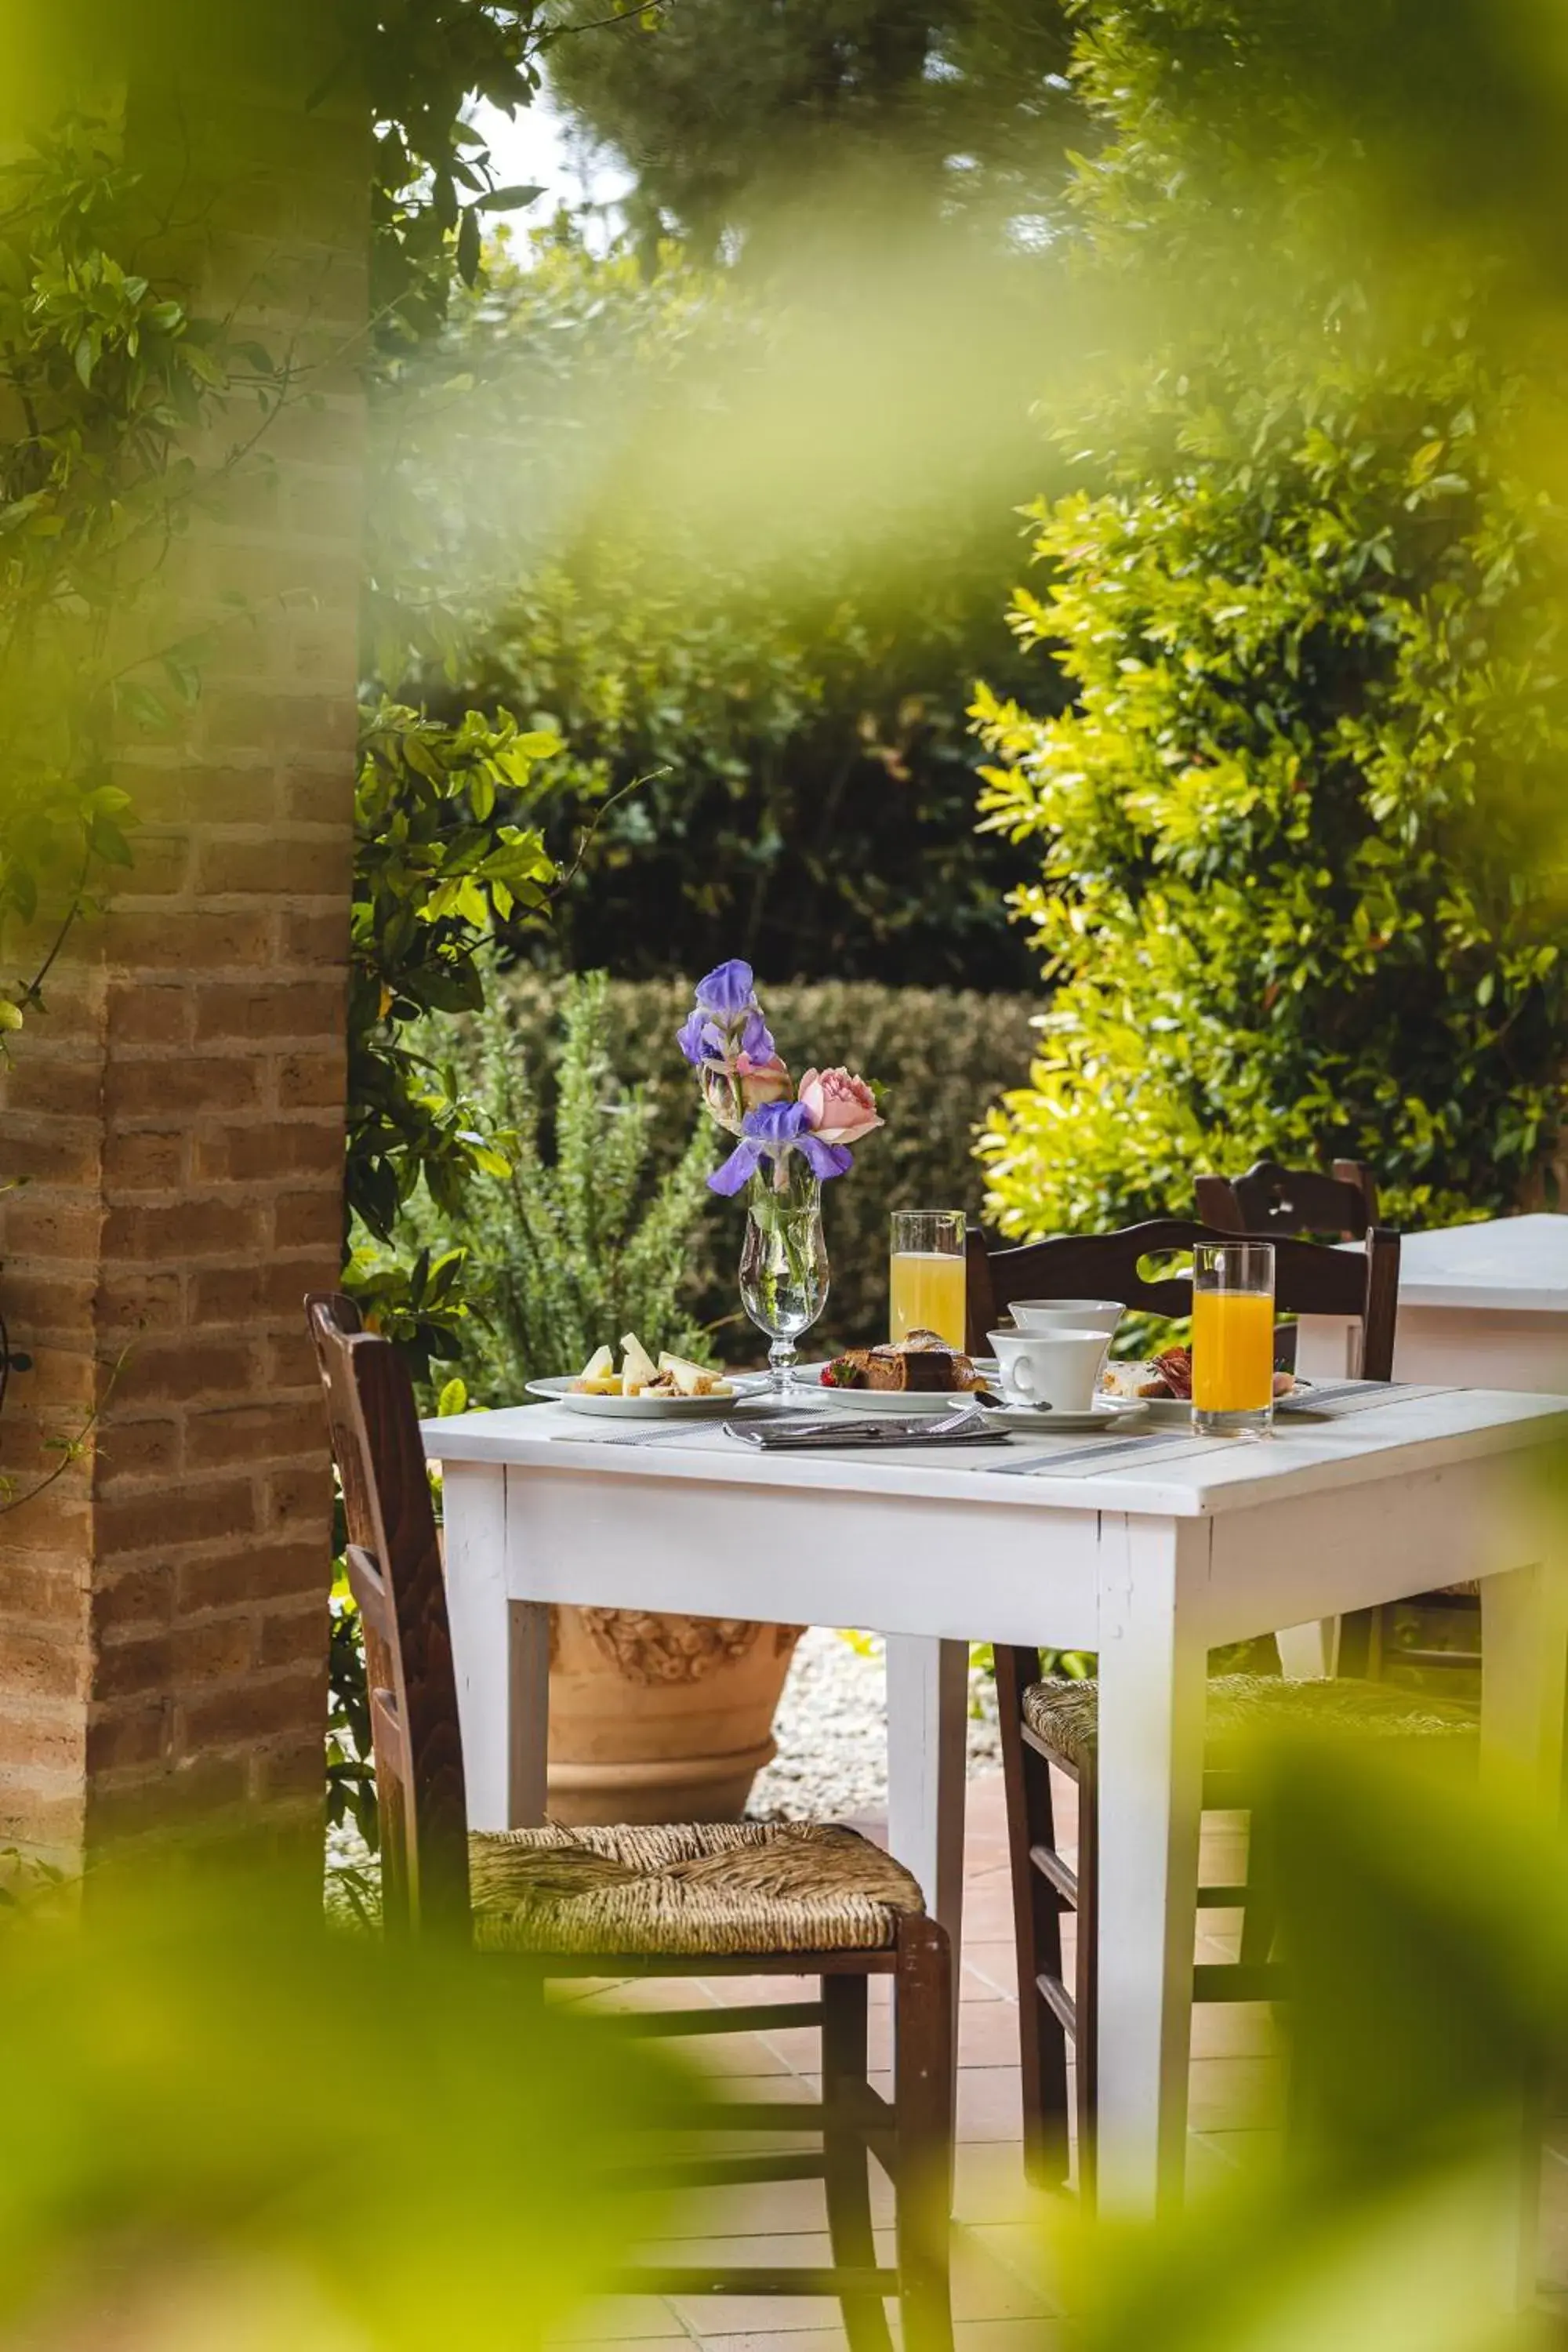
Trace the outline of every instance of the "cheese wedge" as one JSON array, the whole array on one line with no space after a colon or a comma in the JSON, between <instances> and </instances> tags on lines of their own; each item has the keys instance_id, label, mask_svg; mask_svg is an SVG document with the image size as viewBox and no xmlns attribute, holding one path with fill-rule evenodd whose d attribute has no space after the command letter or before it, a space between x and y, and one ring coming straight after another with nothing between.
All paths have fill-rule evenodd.
<instances>
[{"instance_id":1,"label":"cheese wedge","mask_svg":"<svg viewBox=\"0 0 1568 2352\"><path fill-rule=\"evenodd\" d=\"M658 1361L659 1374L669 1374L679 1393L689 1396L703 1393L701 1384L712 1378L706 1369L666 1352L661 1353Z\"/></svg>"},{"instance_id":2,"label":"cheese wedge","mask_svg":"<svg viewBox=\"0 0 1568 2352\"><path fill-rule=\"evenodd\" d=\"M622 1359L622 1373L626 1393L637 1393L654 1382L658 1376L655 1365L635 1333L627 1333L621 1339Z\"/></svg>"},{"instance_id":3,"label":"cheese wedge","mask_svg":"<svg viewBox=\"0 0 1568 2352\"><path fill-rule=\"evenodd\" d=\"M573 1385L574 1392L600 1396L618 1396L624 1393L621 1377L612 1372L601 1377L580 1377Z\"/></svg>"},{"instance_id":4,"label":"cheese wedge","mask_svg":"<svg viewBox=\"0 0 1568 2352\"><path fill-rule=\"evenodd\" d=\"M601 1346L595 1349L579 1376L579 1383L584 1384L608 1377L615 1372L614 1354L608 1347Z\"/></svg>"}]
</instances>

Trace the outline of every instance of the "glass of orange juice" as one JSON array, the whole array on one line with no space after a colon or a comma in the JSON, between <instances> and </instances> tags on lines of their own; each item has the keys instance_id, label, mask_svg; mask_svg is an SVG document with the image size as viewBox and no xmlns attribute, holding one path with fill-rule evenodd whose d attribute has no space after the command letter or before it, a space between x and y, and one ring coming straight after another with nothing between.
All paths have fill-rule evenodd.
<instances>
[{"instance_id":1,"label":"glass of orange juice","mask_svg":"<svg viewBox=\"0 0 1568 2352\"><path fill-rule=\"evenodd\" d=\"M894 1212L890 1220L890 1339L898 1343L918 1329L932 1331L954 1349L963 1349L965 1337L966 1278L964 1211Z\"/></svg>"},{"instance_id":2,"label":"glass of orange juice","mask_svg":"<svg viewBox=\"0 0 1568 2352\"><path fill-rule=\"evenodd\" d=\"M1251 1239L1194 1244L1192 1351L1194 1426L1202 1433L1257 1436L1268 1434L1273 1423L1273 1392L1275 1253L1272 1244Z\"/></svg>"}]
</instances>

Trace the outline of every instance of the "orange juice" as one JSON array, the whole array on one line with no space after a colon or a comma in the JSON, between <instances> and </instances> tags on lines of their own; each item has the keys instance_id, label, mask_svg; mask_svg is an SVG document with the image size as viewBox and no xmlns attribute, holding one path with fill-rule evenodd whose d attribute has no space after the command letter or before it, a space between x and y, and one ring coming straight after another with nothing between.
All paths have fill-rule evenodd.
<instances>
[{"instance_id":1,"label":"orange juice","mask_svg":"<svg viewBox=\"0 0 1568 2352\"><path fill-rule=\"evenodd\" d=\"M1198 1288L1193 1297L1192 1354L1194 1406L1201 1412L1253 1412L1269 1405L1272 1396L1274 1336L1274 1301L1270 1294Z\"/></svg>"},{"instance_id":2,"label":"orange juice","mask_svg":"<svg viewBox=\"0 0 1568 2352\"><path fill-rule=\"evenodd\" d=\"M933 1331L952 1347L963 1349L965 1335L966 1269L964 1257L959 1254L894 1252L890 1257L890 1339L901 1342L915 1328Z\"/></svg>"}]
</instances>

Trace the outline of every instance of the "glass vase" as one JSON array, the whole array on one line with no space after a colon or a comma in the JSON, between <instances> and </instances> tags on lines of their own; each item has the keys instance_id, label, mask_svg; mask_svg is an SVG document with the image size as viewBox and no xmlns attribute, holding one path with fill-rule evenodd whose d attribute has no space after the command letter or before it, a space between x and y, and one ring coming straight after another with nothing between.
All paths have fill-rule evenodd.
<instances>
[{"instance_id":1,"label":"glass vase","mask_svg":"<svg viewBox=\"0 0 1568 2352\"><path fill-rule=\"evenodd\" d=\"M740 1294L750 1320L770 1339L769 1362L774 1395L786 1396L792 1385L799 1337L818 1319L828 1296L830 1275L821 1221L820 1185L798 1155L793 1153L778 1163L764 1163L749 1181L747 1223L740 1266Z\"/></svg>"}]
</instances>

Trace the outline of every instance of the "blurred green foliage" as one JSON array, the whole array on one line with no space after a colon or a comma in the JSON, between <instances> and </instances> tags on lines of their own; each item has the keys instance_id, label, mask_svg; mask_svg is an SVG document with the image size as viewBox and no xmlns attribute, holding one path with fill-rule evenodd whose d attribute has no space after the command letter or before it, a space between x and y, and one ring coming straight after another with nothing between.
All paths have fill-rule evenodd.
<instances>
[{"instance_id":1,"label":"blurred green foliage","mask_svg":"<svg viewBox=\"0 0 1568 2352\"><path fill-rule=\"evenodd\" d=\"M506 712L491 722L472 710L449 728L403 707L384 704L364 715L355 803L356 851L351 929L346 1203L350 1252L344 1282L374 1325L403 1346L419 1376L427 1378L432 1357L451 1357L463 1305L461 1255L423 1252L409 1259L385 1254L397 1234L399 1213L418 1191L450 1213L476 1175L504 1176L509 1163L478 1112L413 1030L432 1013L474 1012L485 1000L479 952L500 926L510 930L540 917L556 873L537 826L507 822L501 808L526 809L539 798L534 770L562 749L552 733L521 730Z\"/></svg>"},{"instance_id":2,"label":"blurred green foliage","mask_svg":"<svg viewBox=\"0 0 1568 2352\"><path fill-rule=\"evenodd\" d=\"M743 530L717 547L679 488L656 484L657 455L738 419L774 364L778 321L723 272L695 268L666 244L646 272L628 253L595 259L563 223L531 241L525 266L497 257L482 289L458 300L440 341L392 364L379 405L366 660L401 697L452 717L468 705L512 709L566 738L545 833L569 870L546 951L566 964L634 976L745 955L777 971L1016 987L1028 962L1005 920L1004 891L1025 869L1005 842L973 834L976 753L964 716L976 672L1025 678L1001 610L1018 541L1005 498L951 500L932 514L917 574L830 526L798 561L764 562Z\"/></svg>"},{"instance_id":3,"label":"blurred green foliage","mask_svg":"<svg viewBox=\"0 0 1568 2352\"><path fill-rule=\"evenodd\" d=\"M1112 137L1080 178L1079 205L1095 264L1141 291L1163 271L1196 326L1162 317L1161 352L1067 426L1089 486L1036 510L1043 587L1014 601L1020 641L1053 643L1076 702L1053 719L983 690L975 719L994 759L984 803L988 824L1041 845L1042 878L1016 898L1055 992L1031 1085L1006 1098L983 1144L994 1211L1013 1234L1119 1223L1176 1203L1205 1163L1233 1170L1262 1152L1309 1163L1340 1153L1373 1163L1392 1218L1429 1223L1510 1207L1550 1158L1563 1106L1561 780L1568 743L1555 517L1520 463L1521 384L1490 356L1487 282L1436 269L1396 308L1358 294L1331 205L1314 202L1325 150L1283 109L1268 179L1226 138L1228 117L1174 105L1164 29L1145 51L1140 20L1122 8L1085 8L1079 85ZM1242 68L1259 25L1222 5L1183 13L1197 61ZM1237 223L1272 202L1291 289L1288 318L1239 253Z\"/></svg>"},{"instance_id":4,"label":"blurred green foliage","mask_svg":"<svg viewBox=\"0 0 1568 2352\"><path fill-rule=\"evenodd\" d=\"M159 569L199 495L212 487L182 441L227 395L267 390L274 381L266 352L235 344L216 322L195 318L156 259L166 226L141 177L121 166L107 125L68 118L0 170L0 735L5 745L0 806L0 1044L42 1000L43 983L74 921L93 909L105 872L130 865L133 808L116 760L127 731L163 730L195 692L193 644L160 641L154 620ZM128 585L139 590L144 625L139 639L129 625Z\"/></svg>"},{"instance_id":5,"label":"blurred green foliage","mask_svg":"<svg viewBox=\"0 0 1568 2352\"><path fill-rule=\"evenodd\" d=\"M955 991L884 988L864 981L778 985L763 974L758 986L781 1051L797 1074L813 1063L858 1068L883 1087L886 1126L857 1150L854 1172L825 1192L824 1223L832 1271L831 1297L813 1346L873 1342L887 1336L889 1215L895 1207L979 1207L979 1179L972 1153L975 1129L997 1092L1023 1074L1034 1038L1035 1004L1026 998ZM644 1094L651 1169L663 1172L678 1164L690 1134L693 1088L674 1035L690 1007L690 983L675 979L608 985L602 1036L609 1068ZM708 1194L700 1200L687 1235L683 1310L709 1330L720 1359L738 1363L759 1357L762 1345L738 1304L737 1273L744 1221L738 1206ZM518 970L496 982L493 1018L499 1034L512 1036L514 1053L538 1056L564 1001L564 984ZM471 1083L477 1045L470 1039L455 1045L462 1083Z\"/></svg>"},{"instance_id":6,"label":"blurred green foliage","mask_svg":"<svg viewBox=\"0 0 1568 2352\"><path fill-rule=\"evenodd\" d=\"M1083 122L1064 75L1069 52L1068 10L1057 0L1022 7L1002 0L791 0L790 6L760 11L741 0L679 0L661 14L656 40L638 39L635 27L560 47L551 58L551 86L594 136L616 151L636 175L627 218L644 250L673 228L709 254L742 232L746 262L757 243L774 250L794 206L851 170L895 177L901 201L945 212L987 205L1031 215L1053 205L1065 169L1064 149ZM590 0L568 0L566 22L589 21L601 13Z\"/></svg>"},{"instance_id":7,"label":"blurred green foliage","mask_svg":"<svg viewBox=\"0 0 1568 2352\"><path fill-rule=\"evenodd\" d=\"M186 1860L128 1878L118 1867L88 1882L82 1919L58 1902L0 1916L0 2069L6 2123L0 2139L0 2338L38 2351L112 2338L128 2346L222 2345L247 2352L334 2352L535 2341L623 2261L634 2205L615 2178L658 2103L687 2085L679 2069L581 2019L537 2006L518 1970L432 1939L399 1944L330 1936L300 1904L299 1887L241 1866ZM645 2189L635 2206L638 2221L655 2210Z\"/></svg>"},{"instance_id":8,"label":"blurred green foliage","mask_svg":"<svg viewBox=\"0 0 1568 2352\"><path fill-rule=\"evenodd\" d=\"M521 1027L514 1003L502 992L474 1023L472 1078L486 1127L505 1140L508 1172L467 1184L453 1202L414 1204L408 1223L432 1252L462 1249L469 1308L462 1336L463 1398L442 1399L442 1411L518 1403L528 1380L579 1370L600 1345L618 1351L623 1334L634 1331L655 1357L664 1349L700 1360L709 1353L691 1315L688 1270L693 1234L710 1200L705 1180L716 1159L715 1139L690 1090L667 1137L656 1135L654 1106L639 1084L623 1085L609 1050L608 990L604 973L592 973L567 984L553 1036Z\"/></svg>"}]
</instances>

